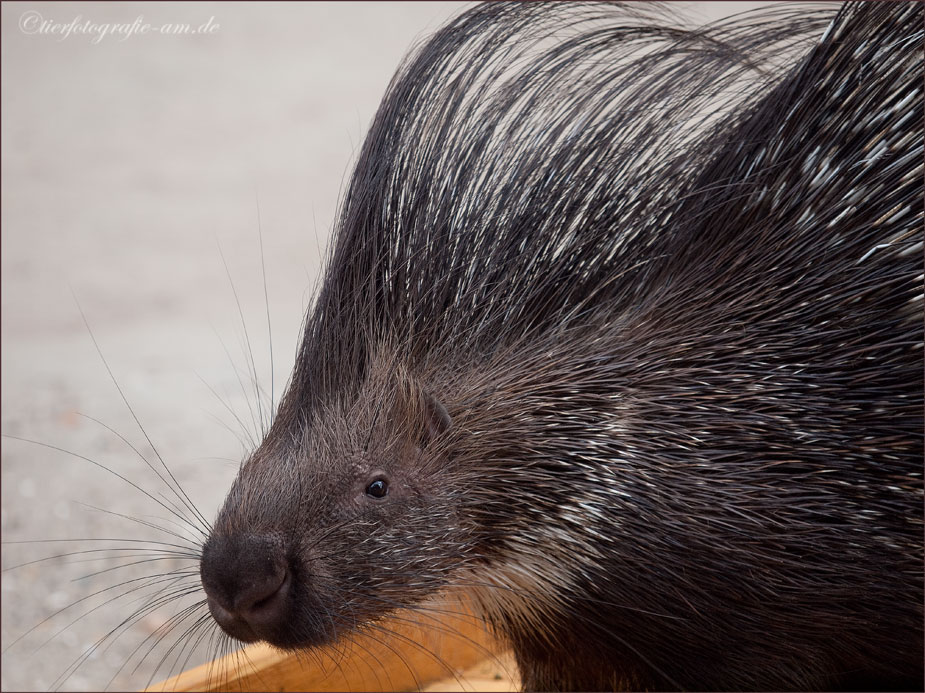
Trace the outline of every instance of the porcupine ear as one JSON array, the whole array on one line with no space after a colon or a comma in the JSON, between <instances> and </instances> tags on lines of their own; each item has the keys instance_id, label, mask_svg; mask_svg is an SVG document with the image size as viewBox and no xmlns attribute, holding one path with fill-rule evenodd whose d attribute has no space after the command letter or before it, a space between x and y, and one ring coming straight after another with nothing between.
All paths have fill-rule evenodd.
<instances>
[{"instance_id":1,"label":"porcupine ear","mask_svg":"<svg viewBox=\"0 0 925 693\"><path fill-rule=\"evenodd\" d=\"M425 432L425 444L451 427L452 420L442 403L432 395L424 391L423 394L424 407L423 412L426 423Z\"/></svg>"},{"instance_id":2,"label":"porcupine ear","mask_svg":"<svg viewBox=\"0 0 925 693\"><path fill-rule=\"evenodd\" d=\"M446 409L440 400L424 388L415 376L400 369L396 374L393 416L393 421L401 421L402 425L420 447L424 447L435 438L450 428L452 420Z\"/></svg>"}]
</instances>

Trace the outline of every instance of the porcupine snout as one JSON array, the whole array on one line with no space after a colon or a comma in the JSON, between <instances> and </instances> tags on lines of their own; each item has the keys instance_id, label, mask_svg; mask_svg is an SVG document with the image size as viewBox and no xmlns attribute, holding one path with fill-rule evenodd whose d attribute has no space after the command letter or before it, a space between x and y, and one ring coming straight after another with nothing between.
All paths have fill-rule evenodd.
<instances>
[{"instance_id":1,"label":"porcupine snout","mask_svg":"<svg viewBox=\"0 0 925 693\"><path fill-rule=\"evenodd\" d=\"M283 627L288 608L291 578L280 541L270 536L252 534L227 536L213 535L204 547L200 567L201 578L210 611L214 618L227 633L245 643L267 638L269 634Z\"/></svg>"}]
</instances>

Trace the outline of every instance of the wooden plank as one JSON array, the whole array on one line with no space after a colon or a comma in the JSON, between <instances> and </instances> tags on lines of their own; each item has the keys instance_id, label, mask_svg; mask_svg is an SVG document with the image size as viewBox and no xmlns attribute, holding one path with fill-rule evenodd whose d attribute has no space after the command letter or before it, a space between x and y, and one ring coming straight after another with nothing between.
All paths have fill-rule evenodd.
<instances>
[{"instance_id":1,"label":"wooden plank","mask_svg":"<svg viewBox=\"0 0 925 693\"><path fill-rule=\"evenodd\" d=\"M510 690L512 678L509 674L506 682L495 678L499 671L515 668L499 664L506 660L495 657L498 646L481 621L457 604L444 605L423 611L403 612L371 629L354 636L350 641L300 654L285 653L263 644L255 644L152 686L146 691L379 691L420 690L432 685L444 686L435 690ZM480 682L476 687L457 687L465 685L462 680L471 668L487 660L490 671L480 667L470 674Z\"/></svg>"},{"instance_id":2,"label":"wooden plank","mask_svg":"<svg viewBox=\"0 0 925 693\"><path fill-rule=\"evenodd\" d=\"M463 691L467 693L480 692L513 692L521 689L515 660L512 653L508 652L485 660L455 677L449 677L428 685L423 690L428 693L453 693Z\"/></svg>"}]
</instances>

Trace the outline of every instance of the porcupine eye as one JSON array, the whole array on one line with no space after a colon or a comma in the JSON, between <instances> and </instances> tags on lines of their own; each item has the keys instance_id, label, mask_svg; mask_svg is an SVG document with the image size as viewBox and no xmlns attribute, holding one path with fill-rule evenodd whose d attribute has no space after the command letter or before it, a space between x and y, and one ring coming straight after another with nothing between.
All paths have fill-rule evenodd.
<instances>
[{"instance_id":1,"label":"porcupine eye","mask_svg":"<svg viewBox=\"0 0 925 693\"><path fill-rule=\"evenodd\" d=\"M374 498L381 498L385 497L388 491L388 483L382 479L376 479L367 486L366 491L367 495Z\"/></svg>"}]
</instances>

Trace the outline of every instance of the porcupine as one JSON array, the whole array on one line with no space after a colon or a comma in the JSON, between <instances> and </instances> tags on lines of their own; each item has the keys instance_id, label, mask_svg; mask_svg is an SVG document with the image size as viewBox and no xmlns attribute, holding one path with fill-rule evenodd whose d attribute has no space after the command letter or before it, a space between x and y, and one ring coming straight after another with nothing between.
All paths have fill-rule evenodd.
<instances>
[{"instance_id":1,"label":"porcupine","mask_svg":"<svg viewBox=\"0 0 925 693\"><path fill-rule=\"evenodd\" d=\"M635 4L482 4L437 31L400 69L375 116L346 191L321 289L308 315L294 372L269 434L240 470L203 551L201 573L211 612L230 636L295 649L316 646L443 590L462 589L515 653L525 689L696 688L918 688L923 676L922 295L922 5L898 3L848 4L839 10L780 7L692 31L673 27L667 9Z\"/></svg>"}]
</instances>

